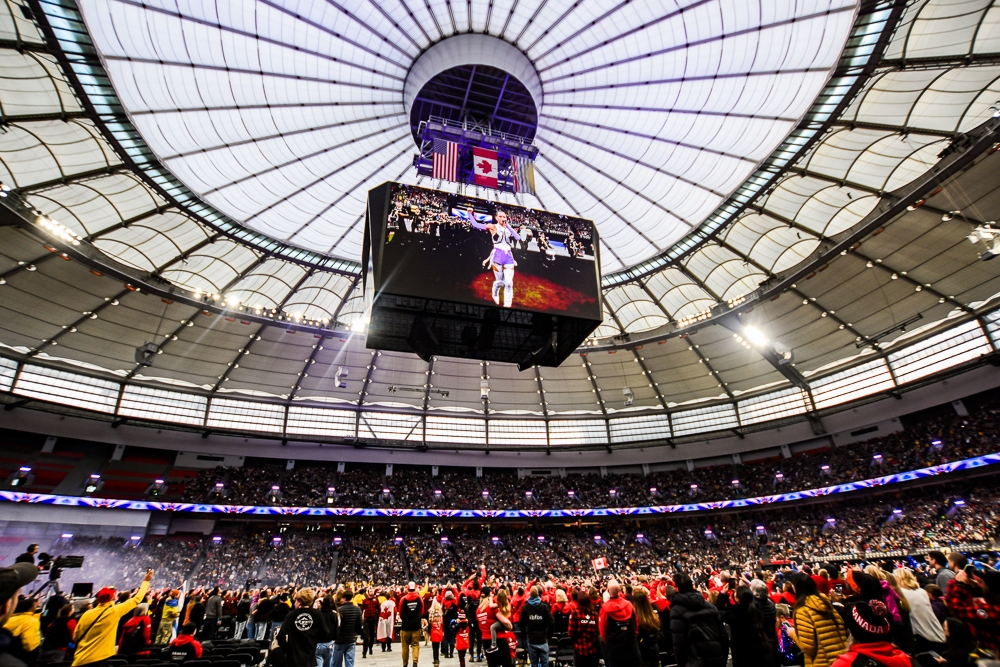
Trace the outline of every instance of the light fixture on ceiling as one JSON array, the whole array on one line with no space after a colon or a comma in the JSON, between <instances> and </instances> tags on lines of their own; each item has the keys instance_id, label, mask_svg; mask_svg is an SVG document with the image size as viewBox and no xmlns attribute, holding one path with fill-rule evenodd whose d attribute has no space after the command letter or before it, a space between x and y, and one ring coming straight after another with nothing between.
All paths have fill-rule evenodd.
<instances>
[{"instance_id":1,"label":"light fixture on ceiling","mask_svg":"<svg viewBox=\"0 0 1000 667\"><path fill-rule=\"evenodd\" d=\"M952 210L941 215L942 222L947 222L953 220L957 216L961 214L961 210Z\"/></svg>"},{"instance_id":2,"label":"light fixture on ceiling","mask_svg":"<svg viewBox=\"0 0 1000 667\"><path fill-rule=\"evenodd\" d=\"M768 344L769 340L765 334L761 330L756 327L751 325L744 328L744 333L743 335L745 339L755 346L762 347Z\"/></svg>"}]
</instances>

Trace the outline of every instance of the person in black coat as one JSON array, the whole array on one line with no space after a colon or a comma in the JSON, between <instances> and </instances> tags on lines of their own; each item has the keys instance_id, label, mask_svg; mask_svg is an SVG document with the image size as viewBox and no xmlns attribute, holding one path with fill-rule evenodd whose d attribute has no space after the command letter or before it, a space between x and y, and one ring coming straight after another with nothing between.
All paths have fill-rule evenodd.
<instances>
[{"instance_id":1,"label":"person in black coat","mask_svg":"<svg viewBox=\"0 0 1000 667\"><path fill-rule=\"evenodd\" d=\"M277 643L284 651L286 667L314 667L316 663L316 648L318 643L329 641L332 637L322 614L312 606L316 596L311 589L300 589L294 597L295 608L286 615L277 634Z\"/></svg>"},{"instance_id":2,"label":"person in black coat","mask_svg":"<svg viewBox=\"0 0 1000 667\"><path fill-rule=\"evenodd\" d=\"M338 667L342 664L353 665L357 639L364 636L365 629L362 611L358 606L353 603L353 593L348 587L341 592L341 605L338 609L339 619L339 626L333 648L332 667Z\"/></svg>"},{"instance_id":3,"label":"person in black coat","mask_svg":"<svg viewBox=\"0 0 1000 667\"><path fill-rule=\"evenodd\" d=\"M725 637L725 631L719 611L705 599L701 592L694 590L692 579L685 573L679 573L673 578L678 591L671 600L670 627L675 660L678 667L696 666L701 667L725 667L728 656L728 643Z\"/></svg>"},{"instance_id":4,"label":"person in black coat","mask_svg":"<svg viewBox=\"0 0 1000 667\"><path fill-rule=\"evenodd\" d=\"M774 667L774 654L758 608L754 604L754 599L749 587L740 585L735 594L737 599L736 605L731 603L729 595L724 593L719 595L716 605L722 613L722 618L730 626L733 667ZM772 626L771 634L775 634Z\"/></svg>"},{"instance_id":5,"label":"person in black coat","mask_svg":"<svg viewBox=\"0 0 1000 667\"><path fill-rule=\"evenodd\" d=\"M758 612L772 648L775 662L778 663L778 653L779 649L777 635L777 611L774 602L770 599L767 584L758 578L750 583L750 588L753 595L753 606L757 608Z\"/></svg>"}]
</instances>

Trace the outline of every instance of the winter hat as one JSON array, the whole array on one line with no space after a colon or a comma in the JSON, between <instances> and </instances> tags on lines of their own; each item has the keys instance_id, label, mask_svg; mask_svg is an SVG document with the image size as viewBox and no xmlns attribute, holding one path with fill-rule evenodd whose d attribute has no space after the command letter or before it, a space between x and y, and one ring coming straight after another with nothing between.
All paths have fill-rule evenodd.
<instances>
[{"instance_id":1,"label":"winter hat","mask_svg":"<svg viewBox=\"0 0 1000 667\"><path fill-rule=\"evenodd\" d=\"M411 581L408 584L408 590L412 591L416 590L416 586L415 582Z\"/></svg>"},{"instance_id":2,"label":"winter hat","mask_svg":"<svg viewBox=\"0 0 1000 667\"><path fill-rule=\"evenodd\" d=\"M465 612L460 610L457 617L458 621L463 621L467 620L467 618Z\"/></svg>"},{"instance_id":3,"label":"winter hat","mask_svg":"<svg viewBox=\"0 0 1000 667\"><path fill-rule=\"evenodd\" d=\"M871 643L889 641L891 637L891 626L888 616L888 610L884 602L877 600L872 600L868 602L857 602L849 605L845 620L847 628L856 643Z\"/></svg>"}]
</instances>

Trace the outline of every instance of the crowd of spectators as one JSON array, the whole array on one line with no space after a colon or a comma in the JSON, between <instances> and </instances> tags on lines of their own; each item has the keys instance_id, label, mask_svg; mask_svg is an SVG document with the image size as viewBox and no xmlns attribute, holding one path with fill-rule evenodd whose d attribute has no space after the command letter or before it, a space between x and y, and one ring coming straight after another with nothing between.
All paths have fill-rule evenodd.
<instances>
[{"instance_id":1,"label":"crowd of spectators","mask_svg":"<svg viewBox=\"0 0 1000 667\"><path fill-rule=\"evenodd\" d=\"M564 477L520 477L512 470L484 470L482 478L467 470L445 471L433 478L429 469L399 468L388 478L382 470L361 468L339 473L333 467L300 463L290 471L272 467L224 468L202 471L184 493L187 501L253 505L435 508L460 509L548 509L659 505L763 496L866 479L996 452L1000 430L1000 402L992 400L965 417L956 414L928 416L900 432L864 442L782 458L752 461L739 465L719 465L687 471L687 467L648 474L570 474ZM217 482L225 485L222 498L214 494ZM280 497L268 496L275 485L280 487Z\"/></svg>"}]
</instances>

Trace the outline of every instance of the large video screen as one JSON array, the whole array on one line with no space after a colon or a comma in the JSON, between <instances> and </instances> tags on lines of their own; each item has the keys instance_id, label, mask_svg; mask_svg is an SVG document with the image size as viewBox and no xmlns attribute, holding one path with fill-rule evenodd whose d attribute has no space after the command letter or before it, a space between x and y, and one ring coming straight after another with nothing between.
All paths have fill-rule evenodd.
<instances>
[{"instance_id":1,"label":"large video screen","mask_svg":"<svg viewBox=\"0 0 1000 667\"><path fill-rule=\"evenodd\" d=\"M603 317L600 299L599 239L592 221L440 191L394 183L388 187L388 201L383 203L384 221L370 219L370 225L383 224L382 251L378 263L378 290L396 294L501 307L597 320ZM370 202L369 215L375 215Z\"/></svg>"}]
</instances>

